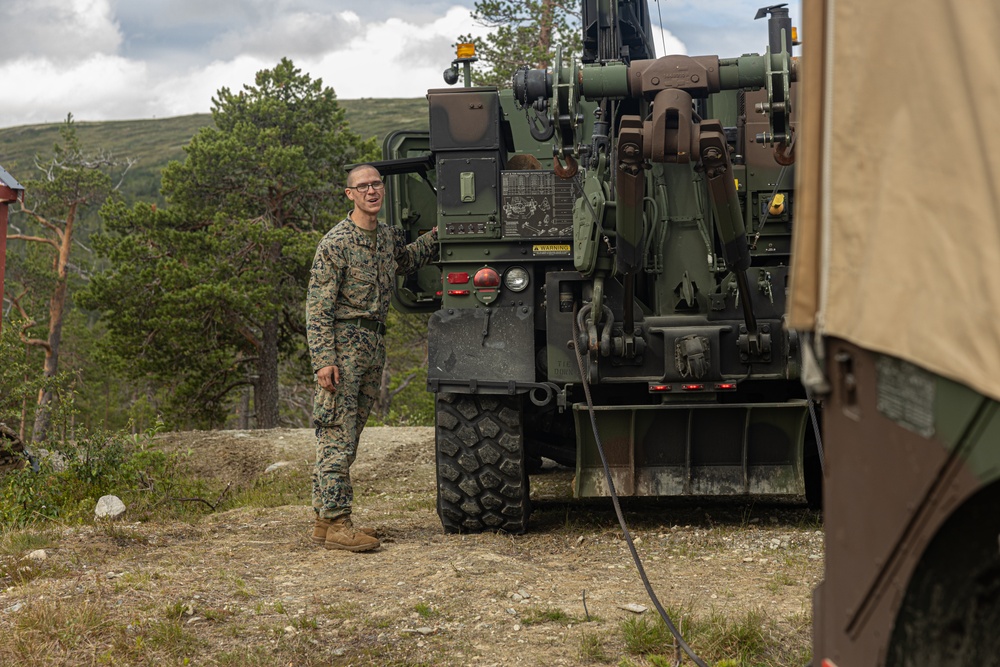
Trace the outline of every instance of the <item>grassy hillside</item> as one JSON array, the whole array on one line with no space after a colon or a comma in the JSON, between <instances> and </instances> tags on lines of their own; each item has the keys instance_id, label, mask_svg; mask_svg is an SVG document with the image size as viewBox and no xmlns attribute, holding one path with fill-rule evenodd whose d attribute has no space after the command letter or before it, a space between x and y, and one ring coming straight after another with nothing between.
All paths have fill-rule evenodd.
<instances>
[{"instance_id":1,"label":"grassy hillside","mask_svg":"<svg viewBox=\"0 0 1000 667\"><path fill-rule=\"evenodd\" d=\"M200 128L212 124L209 113L170 118L142 120L95 122L77 122L77 135L87 150L105 149L117 155L138 158L123 187L127 200L159 200L160 170L172 160L184 160L183 148ZM365 136L376 136L381 140L387 133L399 129L427 129L427 107L425 98L408 99L385 99L339 100L353 131ZM0 164L22 182L36 177L34 155L48 156L59 137L59 123L0 129Z\"/></svg>"}]
</instances>

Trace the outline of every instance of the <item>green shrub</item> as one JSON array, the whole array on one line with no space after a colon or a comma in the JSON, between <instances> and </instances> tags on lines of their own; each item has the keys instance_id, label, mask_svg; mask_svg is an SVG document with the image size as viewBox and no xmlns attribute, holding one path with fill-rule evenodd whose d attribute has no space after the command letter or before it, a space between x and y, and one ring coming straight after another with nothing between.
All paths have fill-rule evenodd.
<instances>
[{"instance_id":1,"label":"green shrub","mask_svg":"<svg viewBox=\"0 0 1000 667\"><path fill-rule=\"evenodd\" d=\"M141 518L170 497L197 493L200 482L183 479L178 471L179 457L151 447L149 443L160 427L159 422L156 427L136 435L123 431L114 432L101 430L80 433L75 441L66 445L53 445L53 451L40 458L38 472L29 467L12 471L0 478L0 525L7 527L22 527L37 521L47 519L70 523L82 521L90 517L97 500L103 495L114 494L121 498L134 518Z\"/></svg>"}]
</instances>

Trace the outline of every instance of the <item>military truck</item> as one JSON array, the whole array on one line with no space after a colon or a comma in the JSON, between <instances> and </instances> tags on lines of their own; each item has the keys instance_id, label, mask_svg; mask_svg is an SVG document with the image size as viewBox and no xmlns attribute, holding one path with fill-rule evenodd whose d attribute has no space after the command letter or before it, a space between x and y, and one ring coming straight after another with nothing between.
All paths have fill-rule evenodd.
<instances>
[{"instance_id":1,"label":"military truck","mask_svg":"<svg viewBox=\"0 0 1000 667\"><path fill-rule=\"evenodd\" d=\"M831 667L996 665L1000 659L1000 347L1000 287L995 278L1000 261L1000 139L989 121L1000 106L1000 76L993 65L1000 61L1000 11L995 4L916 2L903 5L887 0L824 0L804 3L801 141L797 162L797 221L788 323L801 333L808 363L803 373L813 393L823 393L825 578L814 594L814 666Z\"/></svg>"},{"instance_id":2,"label":"military truck","mask_svg":"<svg viewBox=\"0 0 1000 667\"><path fill-rule=\"evenodd\" d=\"M385 138L386 216L414 237L437 225L442 261L396 284L395 306L405 311L428 311L428 388L436 394L436 449L439 516L446 532L525 531L530 513L529 474L545 458L576 469L572 492L579 498L609 495L601 461L603 448L617 493L624 496L717 496L806 498L818 485L808 401L799 381L799 342L782 326L796 207L793 170L797 66L788 11L783 4L761 9L763 53L730 58L655 54L646 1L583 1L583 52L580 61L559 51L551 68L519 70L510 89L469 86L428 90L429 132L397 132ZM475 56L460 53L445 79L454 83Z\"/></svg>"}]
</instances>

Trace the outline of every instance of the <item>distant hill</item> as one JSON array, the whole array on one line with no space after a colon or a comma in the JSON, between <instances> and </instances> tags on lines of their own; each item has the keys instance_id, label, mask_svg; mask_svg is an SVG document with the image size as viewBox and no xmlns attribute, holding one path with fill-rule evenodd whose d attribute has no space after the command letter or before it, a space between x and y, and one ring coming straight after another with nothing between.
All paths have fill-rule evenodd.
<instances>
[{"instance_id":1,"label":"distant hill","mask_svg":"<svg viewBox=\"0 0 1000 667\"><path fill-rule=\"evenodd\" d=\"M169 118L141 120L94 122L77 122L77 135L87 150L105 149L117 155L138 158L138 162L131 170L122 189L127 200L159 201L160 171L172 160L182 161L185 156L183 148L200 128L212 124L210 113ZM365 137L376 136L381 140L390 131L428 129L427 101L423 98L408 99L382 99L338 100L346 115L351 130ZM59 140L59 122L0 129L0 165L22 182L37 177L34 161L35 155L50 156L53 145Z\"/></svg>"}]
</instances>

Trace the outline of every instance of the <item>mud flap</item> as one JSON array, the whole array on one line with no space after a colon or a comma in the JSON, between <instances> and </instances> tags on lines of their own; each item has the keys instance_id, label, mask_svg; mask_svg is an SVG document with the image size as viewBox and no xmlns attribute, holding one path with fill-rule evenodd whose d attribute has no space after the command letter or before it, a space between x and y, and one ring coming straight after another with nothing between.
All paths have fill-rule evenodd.
<instances>
[{"instance_id":1,"label":"mud flap","mask_svg":"<svg viewBox=\"0 0 1000 667\"><path fill-rule=\"evenodd\" d=\"M442 390L460 392L472 381L535 382L534 354L524 352L535 348L533 310L528 307L492 307L487 308L440 310L431 315L428 325L428 383L437 381Z\"/></svg>"},{"instance_id":2,"label":"mud flap","mask_svg":"<svg viewBox=\"0 0 1000 667\"><path fill-rule=\"evenodd\" d=\"M764 496L804 496L803 444L808 415L808 401L795 400L781 403L725 405L598 406L594 409L600 436L618 494L624 496L724 496L741 495ZM577 470L573 493L578 497L593 497L609 495L586 404L574 404L574 413L578 437Z\"/></svg>"}]
</instances>

